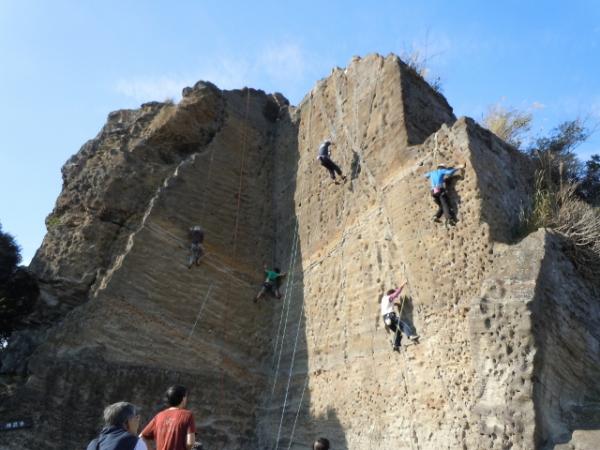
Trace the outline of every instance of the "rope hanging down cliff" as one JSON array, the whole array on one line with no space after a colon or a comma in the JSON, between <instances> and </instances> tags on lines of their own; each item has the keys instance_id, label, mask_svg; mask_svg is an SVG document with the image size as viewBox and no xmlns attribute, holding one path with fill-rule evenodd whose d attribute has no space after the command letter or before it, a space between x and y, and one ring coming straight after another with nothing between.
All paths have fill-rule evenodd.
<instances>
[{"instance_id":1,"label":"rope hanging down cliff","mask_svg":"<svg viewBox=\"0 0 600 450\"><path fill-rule=\"evenodd\" d=\"M234 232L233 255L234 259L236 255L237 246L237 242L239 223L239 215L241 203L242 184L243 178L244 167L245 157L247 142L248 124L247 123L249 111L250 89L246 87L246 105L243 125L244 129L242 145L242 153L240 171L239 184L237 196L237 203Z\"/></svg>"}]
</instances>

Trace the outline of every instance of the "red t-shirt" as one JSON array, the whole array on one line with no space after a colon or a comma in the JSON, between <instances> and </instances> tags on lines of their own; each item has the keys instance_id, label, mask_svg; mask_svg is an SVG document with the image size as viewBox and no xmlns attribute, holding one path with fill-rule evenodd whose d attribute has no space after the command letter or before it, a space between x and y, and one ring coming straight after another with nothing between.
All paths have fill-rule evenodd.
<instances>
[{"instance_id":1,"label":"red t-shirt","mask_svg":"<svg viewBox=\"0 0 600 450\"><path fill-rule=\"evenodd\" d=\"M185 409L167 409L157 414L144 429L141 434L144 438L156 441L156 450L186 450L186 438L188 433L195 433L196 429L192 412Z\"/></svg>"}]
</instances>

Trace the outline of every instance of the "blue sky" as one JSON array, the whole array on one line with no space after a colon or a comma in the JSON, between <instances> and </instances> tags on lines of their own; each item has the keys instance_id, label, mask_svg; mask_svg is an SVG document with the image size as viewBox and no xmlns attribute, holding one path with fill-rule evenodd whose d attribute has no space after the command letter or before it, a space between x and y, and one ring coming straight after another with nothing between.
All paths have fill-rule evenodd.
<instances>
[{"instance_id":1,"label":"blue sky","mask_svg":"<svg viewBox=\"0 0 600 450\"><path fill-rule=\"evenodd\" d=\"M23 248L24 263L30 260L45 234L44 218L52 209L61 188L60 166L87 140L95 136L111 110L136 107L144 101L178 98L183 87L208 78L222 88L254 87L283 93L294 103L298 103L319 78L325 77L333 66L345 67L353 55L419 52L426 56L432 73L441 76L444 93L458 116L467 115L479 120L489 104L499 103L535 113L534 132L544 133L563 120L585 115L593 123L600 123L600 2L594 1L403 1L212 1L74 1L0 0L0 141L0 220L4 230L13 233ZM600 139L597 132L579 151L582 159L600 151Z\"/></svg>"}]
</instances>

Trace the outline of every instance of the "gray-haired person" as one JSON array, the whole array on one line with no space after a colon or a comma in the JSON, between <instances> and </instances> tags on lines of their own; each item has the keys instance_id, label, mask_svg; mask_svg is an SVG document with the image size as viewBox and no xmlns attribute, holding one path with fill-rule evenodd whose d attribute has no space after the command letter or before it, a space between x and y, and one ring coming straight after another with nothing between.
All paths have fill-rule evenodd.
<instances>
[{"instance_id":1,"label":"gray-haired person","mask_svg":"<svg viewBox=\"0 0 600 450\"><path fill-rule=\"evenodd\" d=\"M91 441L86 450L148 450L145 442L137 436L140 421L139 410L135 405L127 402L118 402L105 407L103 415L104 421L104 426L98 437Z\"/></svg>"},{"instance_id":2,"label":"gray-haired person","mask_svg":"<svg viewBox=\"0 0 600 450\"><path fill-rule=\"evenodd\" d=\"M321 437L316 440L313 445L313 450L330 450L330 443L328 439L324 438Z\"/></svg>"},{"instance_id":3,"label":"gray-haired person","mask_svg":"<svg viewBox=\"0 0 600 450\"><path fill-rule=\"evenodd\" d=\"M196 225L189 229L191 242L190 251L190 255L187 267L190 269L194 264L199 265L201 257L205 254L202 245L204 238L204 231L200 225Z\"/></svg>"},{"instance_id":4,"label":"gray-haired person","mask_svg":"<svg viewBox=\"0 0 600 450\"><path fill-rule=\"evenodd\" d=\"M343 175L341 170L337 164L331 160L331 152L329 148L333 143L331 140L327 139L320 145L318 152L317 160L319 160L322 166L324 166L328 171L332 180L335 184L339 184L335 177L336 172L341 178L344 182L346 180L346 176Z\"/></svg>"}]
</instances>

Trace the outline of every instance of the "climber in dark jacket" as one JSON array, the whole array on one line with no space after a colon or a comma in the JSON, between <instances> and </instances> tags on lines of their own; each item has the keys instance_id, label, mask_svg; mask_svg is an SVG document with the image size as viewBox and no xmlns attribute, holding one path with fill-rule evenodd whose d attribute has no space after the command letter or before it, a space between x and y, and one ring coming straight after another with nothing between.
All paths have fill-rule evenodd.
<instances>
[{"instance_id":1,"label":"climber in dark jacket","mask_svg":"<svg viewBox=\"0 0 600 450\"><path fill-rule=\"evenodd\" d=\"M327 438L319 437L313 444L313 450L329 450L330 448L330 443L328 439Z\"/></svg>"},{"instance_id":2,"label":"climber in dark jacket","mask_svg":"<svg viewBox=\"0 0 600 450\"><path fill-rule=\"evenodd\" d=\"M339 184L336 179L335 174L337 173L345 182L346 176L342 174L342 172L338 165L333 162L330 157L331 153L329 147L333 144L330 140L326 140L320 145L317 158L324 167L328 170L330 175L332 179L335 184Z\"/></svg>"},{"instance_id":3,"label":"climber in dark jacket","mask_svg":"<svg viewBox=\"0 0 600 450\"><path fill-rule=\"evenodd\" d=\"M204 253L202 245L204 238L204 231L199 225L195 225L190 229L191 245L190 250L191 254L188 263L188 269L190 269L194 264L199 265L200 260Z\"/></svg>"},{"instance_id":4,"label":"climber in dark jacket","mask_svg":"<svg viewBox=\"0 0 600 450\"><path fill-rule=\"evenodd\" d=\"M443 164L438 164L437 169L433 171L426 173L425 177L430 179L431 185L431 194L434 201L438 207L438 209L434 216L434 221L439 222L443 213L448 223L455 225L456 221L456 217L448 198L446 187L446 179L455 175L457 171L464 169L466 165L458 166L457 168L447 167Z\"/></svg>"},{"instance_id":5,"label":"climber in dark jacket","mask_svg":"<svg viewBox=\"0 0 600 450\"><path fill-rule=\"evenodd\" d=\"M87 447L87 450L147 450L147 447L143 440L138 438L137 433L139 427L140 419L137 407L130 403L124 402L119 402L106 407L103 414L105 425L98 437L91 441Z\"/></svg>"}]
</instances>

